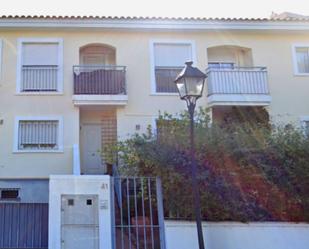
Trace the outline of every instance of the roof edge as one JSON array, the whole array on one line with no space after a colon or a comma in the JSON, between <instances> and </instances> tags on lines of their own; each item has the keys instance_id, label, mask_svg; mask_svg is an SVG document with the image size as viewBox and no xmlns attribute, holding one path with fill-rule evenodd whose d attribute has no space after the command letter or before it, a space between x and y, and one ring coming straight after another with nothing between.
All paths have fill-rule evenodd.
<instances>
[{"instance_id":1,"label":"roof edge","mask_svg":"<svg viewBox=\"0 0 309 249\"><path fill-rule=\"evenodd\" d=\"M309 31L309 18L286 18L282 19L274 18L175 18L153 17L118 17L108 16L104 17L96 16L0 16L0 28L95 28L118 29L164 29L187 30L222 30L226 29L237 30L296 30Z\"/></svg>"}]
</instances>

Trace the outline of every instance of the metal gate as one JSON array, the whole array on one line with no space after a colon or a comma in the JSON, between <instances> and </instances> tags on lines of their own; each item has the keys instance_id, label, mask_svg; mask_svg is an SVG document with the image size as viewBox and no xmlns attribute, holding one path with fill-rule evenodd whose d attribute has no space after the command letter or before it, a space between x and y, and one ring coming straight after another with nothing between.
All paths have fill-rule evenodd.
<instances>
[{"instance_id":1,"label":"metal gate","mask_svg":"<svg viewBox=\"0 0 309 249\"><path fill-rule=\"evenodd\" d=\"M29 248L43 249L48 248L48 203L0 203L0 248L16 248L31 249Z\"/></svg>"},{"instance_id":2,"label":"metal gate","mask_svg":"<svg viewBox=\"0 0 309 249\"><path fill-rule=\"evenodd\" d=\"M114 204L114 230L113 228L114 249L165 249L164 225L163 210L161 187L161 183L158 178L144 177L113 177L113 184L114 186L112 195Z\"/></svg>"},{"instance_id":3,"label":"metal gate","mask_svg":"<svg viewBox=\"0 0 309 249\"><path fill-rule=\"evenodd\" d=\"M61 198L61 249L84 249L86 248L91 249L99 249L99 227L98 204L98 195L62 195Z\"/></svg>"}]
</instances>

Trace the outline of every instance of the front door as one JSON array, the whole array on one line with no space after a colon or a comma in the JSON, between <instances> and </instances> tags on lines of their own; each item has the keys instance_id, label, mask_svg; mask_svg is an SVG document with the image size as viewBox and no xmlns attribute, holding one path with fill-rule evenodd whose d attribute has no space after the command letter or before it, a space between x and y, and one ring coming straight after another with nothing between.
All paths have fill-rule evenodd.
<instances>
[{"instance_id":1,"label":"front door","mask_svg":"<svg viewBox=\"0 0 309 249\"><path fill-rule=\"evenodd\" d=\"M102 151L101 125L99 124L84 124L81 129L81 134L82 156L82 173L87 174L99 174L103 172L102 161L101 155Z\"/></svg>"}]
</instances>

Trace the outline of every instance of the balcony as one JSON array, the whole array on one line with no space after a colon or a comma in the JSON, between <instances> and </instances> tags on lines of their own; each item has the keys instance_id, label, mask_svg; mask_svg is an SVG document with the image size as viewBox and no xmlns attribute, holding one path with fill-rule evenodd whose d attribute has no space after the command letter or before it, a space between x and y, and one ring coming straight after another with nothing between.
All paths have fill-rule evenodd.
<instances>
[{"instance_id":1,"label":"balcony","mask_svg":"<svg viewBox=\"0 0 309 249\"><path fill-rule=\"evenodd\" d=\"M126 88L126 68L123 66L101 65L79 65L77 66L73 66L74 88L73 103L76 105L126 105L128 100Z\"/></svg>"},{"instance_id":2,"label":"balcony","mask_svg":"<svg viewBox=\"0 0 309 249\"><path fill-rule=\"evenodd\" d=\"M211 68L207 69L208 83L208 102L210 106L219 105L241 105L264 106L269 105L271 101L271 97L269 92L267 75L267 71L265 67L234 67L229 69L219 68Z\"/></svg>"}]
</instances>

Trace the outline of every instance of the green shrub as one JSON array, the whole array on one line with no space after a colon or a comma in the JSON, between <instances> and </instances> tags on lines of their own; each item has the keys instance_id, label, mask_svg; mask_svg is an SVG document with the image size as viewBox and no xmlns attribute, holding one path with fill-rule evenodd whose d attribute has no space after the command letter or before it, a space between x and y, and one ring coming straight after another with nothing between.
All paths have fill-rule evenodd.
<instances>
[{"instance_id":1,"label":"green shrub","mask_svg":"<svg viewBox=\"0 0 309 249\"><path fill-rule=\"evenodd\" d=\"M235 117L224 124L210 124L210 120L207 114L207 110L201 109L196 113L195 131L196 137L196 155L198 163L198 178L201 198L203 218L213 221L223 221L227 220L238 221L309 221L309 141L302 131L290 125L283 127L272 127L264 122L268 117L263 114L263 118L258 122L240 120ZM184 113L177 117L164 113L157 120L158 134L152 134L150 128L147 134L133 136L127 140L106 148L109 160L114 163L117 158L121 173L127 175L159 176L162 180L166 216L172 218L190 219L194 218L192 203L191 175L189 149L188 114Z\"/></svg>"}]
</instances>

